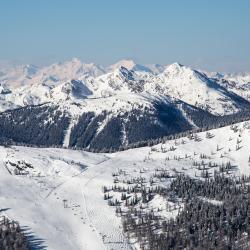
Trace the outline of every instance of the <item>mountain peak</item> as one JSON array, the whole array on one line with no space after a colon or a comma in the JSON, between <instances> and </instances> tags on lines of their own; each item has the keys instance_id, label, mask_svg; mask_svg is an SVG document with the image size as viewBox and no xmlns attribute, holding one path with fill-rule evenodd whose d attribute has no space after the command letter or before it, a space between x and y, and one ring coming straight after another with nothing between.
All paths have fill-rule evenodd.
<instances>
[{"instance_id":1,"label":"mountain peak","mask_svg":"<svg viewBox=\"0 0 250 250\"><path fill-rule=\"evenodd\" d=\"M183 67L185 66L177 62L175 62L171 64L166 67L166 69L171 70L176 70L177 69L178 70L182 68Z\"/></svg>"},{"instance_id":2,"label":"mountain peak","mask_svg":"<svg viewBox=\"0 0 250 250\"><path fill-rule=\"evenodd\" d=\"M76 57L74 57L68 62L77 63L82 63L80 59Z\"/></svg>"},{"instance_id":3,"label":"mountain peak","mask_svg":"<svg viewBox=\"0 0 250 250\"><path fill-rule=\"evenodd\" d=\"M37 66L30 64L26 64L28 65L24 65L23 68L23 73L25 73L27 75L32 75L36 74L39 69Z\"/></svg>"},{"instance_id":4,"label":"mountain peak","mask_svg":"<svg viewBox=\"0 0 250 250\"><path fill-rule=\"evenodd\" d=\"M150 66L149 67L141 64L138 64L134 61L130 59L123 59L125 60L121 60L114 64L108 67L107 71L113 71L120 68L121 67L123 67L129 70L137 71L142 72L154 73L155 71L156 70L152 70ZM158 73L160 69L158 69L157 71ZM158 67L157 65L156 67Z\"/></svg>"},{"instance_id":5,"label":"mountain peak","mask_svg":"<svg viewBox=\"0 0 250 250\"><path fill-rule=\"evenodd\" d=\"M183 74L186 70L191 71L191 69L179 63L175 62L175 63L168 65L165 69L163 73L165 74L163 75L173 76L180 75L178 74Z\"/></svg>"},{"instance_id":6,"label":"mountain peak","mask_svg":"<svg viewBox=\"0 0 250 250\"><path fill-rule=\"evenodd\" d=\"M122 67L127 68L125 69L132 70L136 65L136 64L133 60L129 59L124 59L117 62L118 63L112 64L110 67L109 65L109 70L114 71L112 70L118 69Z\"/></svg>"}]
</instances>

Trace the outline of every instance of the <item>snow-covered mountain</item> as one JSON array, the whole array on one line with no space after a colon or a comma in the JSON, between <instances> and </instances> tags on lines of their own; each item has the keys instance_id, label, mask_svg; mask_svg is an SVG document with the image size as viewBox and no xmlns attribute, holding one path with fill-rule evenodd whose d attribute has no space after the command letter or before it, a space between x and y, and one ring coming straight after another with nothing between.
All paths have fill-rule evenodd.
<instances>
[{"instance_id":1,"label":"snow-covered mountain","mask_svg":"<svg viewBox=\"0 0 250 250\"><path fill-rule=\"evenodd\" d=\"M96 65L92 63L82 63L79 59L75 58L71 60L63 63L56 63L49 66L41 69L33 78L31 82L32 84L37 83L45 85L54 86L66 81L68 81L74 79L79 79L87 77L95 77L100 75L104 73L104 69L100 66Z\"/></svg>"},{"instance_id":2,"label":"snow-covered mountain","mask_svg":"<svg viewBox=\"0 0 250 250\"><path fill-rule=\"evenodd\" d=\"M241 85L243 85L249 83L250 83L250 73L246 73L246 72L244 73L233 73L224 75L224 77L223 78L229 81L233 81Z\"/></svg>"},{"instance_id":3,"label":"snow-covered mountain","mask_svg":"<svg viewBox=\"0 0 250 250\"><path fill-rule=\"evenodd\" d=\"M243 97L248 100L250 100L250 73L239 73L225 74L221 74L217 73L210 76L215 80L222 86L235 93Z\"/></svg>"},{"instance_id":4,"label":"snow-covered mountain","mask_svg":"<svg viewBox=\"0 0 250 250\"><path fill-rule=\"evenodd\" d=\"M44 67L39 68L39 67L32 65L23 65L12 67L9 66L0 68L0 83L5 85L11 89L26 85L30 86L34 84L38 84L45 85L54 86L63 82L74 79L78 79L82 77L88 77L90 76L95 77L104 73L105 73L105 69L93 63L82 63L78 58L73 58L72 60L59 63L55 63L51 65Z\"/></svg>"},{"instance_id":5,"label":"snow-covered mountain","mask_svg":"<svg viewBox=\"0 0 250 250\"><path fill-rule=\"evenodd\" d=\"M4 86L14 88L22 86L26 84L38 73L39 69L39 68L33 65L19 65L12 67L9 65L7 66L2 66L0 69L0 81L1 85L6 85Z\"/></svg>"},{"instance_id":6,"label":"snow-covered mountain","mask_svg":"<svg viewBox=\"0 0 250 250\"><path fill-rule=\"evenodd\" d=\"M158 73L160 72L163 66L159 65L144 65L138 64L132 60L131 59L129 60L121 60L116 63L111 65L106 68L106 72L112 72L122 67L127 69L130 70L142 72Z\"/></svg>"},{"instance_id":7,"label":"snow-covered mountain","mask_svg":"<svg viewBox=\"0 0 250 250\"><path fill-rule=\"evenodd\" d=\"M212 79L209 78L203 73L177 63L165 67L164 72L156 74L146 71L139 71L120 66L109 73L97 77L93 82L93 86L96 90L96 93L103 95L114 95L121 92L146 93L150 95L169 96L183 101L187 103L201 108L212 113L212 114L221 115L234 113L242 109L247 104L246 100L232 93Z\"/></svg>"},{"instance_id":8,"label":"snow-covered mountain","mask_svg":"<svg viewBox=\"0 0 250 250\"><path fill-rule=\"evenodd\" d=\"M28 122L27 116L34 105L42 105L46 111L56 110L68 118L59 126L64 130L65 138L61 138L63 133L55 140L66 146L74 146L99 149L116 148L143 140L155 139L173 133L179 133L190 129L204 126L206 120L209 125L219 116L232 115L249 109L250 104L245 98L243 91L236 91L236 87L232 87L233 82L220 75L210 75L177 63L165 66L157 65L140 65L131 60L123 60L108 67L103 67L98 65L82 63L78 58L62 63L56 63L46 67L40 68L33 66L23 66L1 70L0 85L0 111L10 110L1 114L2 120L2 137L5 138L4 132L8 123L12 119L17 120L17 128L20 120ZM45 117L50 120L58 116L54 114L42 115L43 108L34 109L39 117ZM26 136L24 141L20 138L8 138L16 141L28 143ZM41 118L38 122L45 132L45 127ZM242 81L238 84L234 82L242 90ZM53 140L47 145L53 145ZM17 113L16 108L21 108ZM107 143L107 138L111 139Z\"/></svg>"},{"instance_id":9,"label":"snow-covered mountain","mask_svg":"<svg viewBox=\"0 0 250 250\"><path fill-rule=\"evenodd\" d=\"M1 100L5 100L13 103L13 107L47 102L61 102L63 95L67 101L70 97L63 94L64 85L75 84L74 80L82 82L82 88L89 91L82 97L91 96L94 98L119 95L123 92L126 93L162 96L170 96L203 109L217 115L231 114L241 110L247 102L235 94L244 95L239 91L232 94L232 88L218 83L219 78L209 77L204 73L176 63L167 66L153 65L145 66L137 64L131 60L123 60L106 68L93 64L82 63L79 59L74 58L70 61L55 64L39 69L34 66L24 66L5 71L0 79L1 86ZM242 89L247 88L247 75L241 78L236 77L232 79L241 79L237 86ZM233 81L229 76L221 79L225 79L232 84ZM71 101L75 101L74 96L76 95L71 95ZM79 94L76 101L79 102ZM69 87L73 90L75 86ZM8 96L4 90L7 89ZM62 96L58 92L62 92ZM0 110L4 110L3 106Z\"/></svg>"}]
</instances>

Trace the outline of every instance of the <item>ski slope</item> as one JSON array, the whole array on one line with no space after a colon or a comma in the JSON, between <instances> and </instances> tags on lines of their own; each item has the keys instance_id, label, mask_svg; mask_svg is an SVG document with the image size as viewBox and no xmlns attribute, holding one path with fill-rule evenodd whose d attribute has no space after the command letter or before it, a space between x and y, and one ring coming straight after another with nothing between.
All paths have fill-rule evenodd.
<instances>
[{"instance_id":1,"label":"ski slope","mask_svg":"<svg viewBox=\"0 0 250 250\"><path fill-rule=\"evenodd\" d=\"M20 222L20 224L34 234L38 238L41 249L65 250L72 249L97 250L102 249L129 249L138 248L137 244L129 244L122 231L120 218L115 215L115 208L108 206L103 197L102 187L114 185L112 174L119 170L125 171L128 176L134 177L143 176L148 179L156 169L163 168L171 172L184 173L199 179L200 172L193 165L194 161L204 161L204 165L210 162L220 164L230 162L235 168L231 175L250 174L249 158L250 154L250 122L245 122L236 125L209 131L211 138L207 138L207 132L203 132L196 135L196 139L191 139L186 137L170 141L150 147L139 148L110 154L97 154L80 151L52 148L4 147L0 147L0 154L1 158L0 165L0 213ZM160 197L155 197L149 204L150 209L161 208L161 214L167 218L175 216L175 212L171 213L164 211L165 201ZM26 166L24 175L15 175L14 165ZM206 159L201 159L201 154L206 154ZM209 170L214 171L216 167Z\"/></svg>"}]
</instances>

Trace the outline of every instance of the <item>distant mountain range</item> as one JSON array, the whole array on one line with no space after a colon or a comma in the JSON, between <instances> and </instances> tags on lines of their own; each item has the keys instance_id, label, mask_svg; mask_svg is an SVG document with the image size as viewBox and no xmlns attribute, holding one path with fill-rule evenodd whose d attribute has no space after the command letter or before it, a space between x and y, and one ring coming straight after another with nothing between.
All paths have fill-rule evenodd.
<instances>
[{"instance_id":1,"label":"distant mountain range","mask_svg":"<svg viewBox=\"0 0 250 250\"><path fill-rule=\"evenodd\" d=\"M250 110L250 74L225 74L199 71L177 63L165 66L159 65L140 65L130 60L123 60L111 66L103 67L99 65L82 63L78 58L70 61L53 64L47 67L40 68L30 65L0 68L0 102L1 118L0 125L2 141L10 140L21 143L50 146L55 145L76 147L97 150L117 149L142 140L149 140L177 133L204 126L220 117L242 113Z\"/></svg>"}]
</instances>

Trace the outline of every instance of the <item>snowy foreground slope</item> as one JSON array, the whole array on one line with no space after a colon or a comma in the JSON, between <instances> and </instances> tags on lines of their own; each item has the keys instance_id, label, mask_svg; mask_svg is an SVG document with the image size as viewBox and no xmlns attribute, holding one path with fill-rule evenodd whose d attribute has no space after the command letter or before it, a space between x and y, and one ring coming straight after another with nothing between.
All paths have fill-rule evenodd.
<instances>
[{"instance_id":1,"label":"snowy foreground slope","mask_svg":"<svg viewBox=\"0 0 250 250\"><path fill-rule=\"evenodd\" d=\"M201 160L201 154L207 155L203 160L204 164L210 162L220 164L230 162L236 168L231 174L235 175L242 174L250 175L249 157L250 153L250 121L210 131L209 137L207 132L198 133L194 138L185 137L150 147L141 148L110 154L97 154L63 149L47 148L46 149L21 147L0 147L1 162L0 167L0 205L1 213L19 222L37 237L41 249L85 249L89 250L108 249L129 249L139 247L135 244L129 244L122 231L120 217L115 216L115 208L108 206L103 197L102 187L114 185L112 173L122 170L126 172L128 176L149 178L157 169L162 168L166 169L171 173L181 172L199 178L200 172L193 166L193 162ZM150 203L150 209L162 208L161 215L168 218L175 215L175 211L170 212L164 211L166 202L162 197L156 196ZM209 170L214 171L216 167Z\"/></svg>"}]
</instances>

